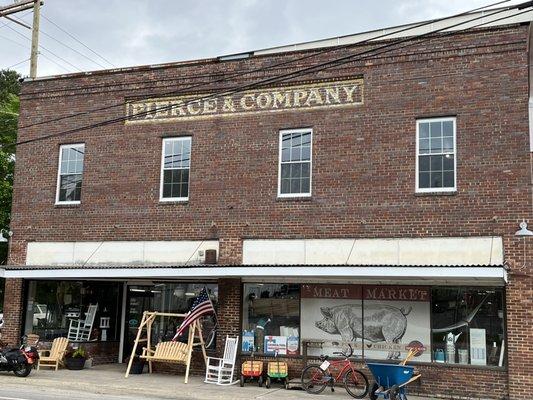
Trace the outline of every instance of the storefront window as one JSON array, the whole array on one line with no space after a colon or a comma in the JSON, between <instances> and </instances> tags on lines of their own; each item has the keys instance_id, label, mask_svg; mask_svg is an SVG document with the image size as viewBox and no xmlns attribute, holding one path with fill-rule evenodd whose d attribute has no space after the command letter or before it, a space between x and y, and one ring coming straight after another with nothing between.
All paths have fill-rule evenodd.
<instances>
[{"instance_id":1,"label":"storefront window","mask_svg":"<svg viewBox=\"0 0 533 400\"><path fill-rule=\"evenodd\" d=\"M120 327L119 284L115 283L76 281L28 281L28 296L26 306L25 333L34 333L39 335L42 340L52 340L57 337L67 337L69 333L70 320L84 320L90 305L98 305L96 314L89 338L90 341L97 340L118 340ZM101 326L101 318L109 318L109 324L105 323Z\"/></svg>"},{"instance_id":2,"label":"storefront window","mask_svg":"<svg viewBox=\"0 0 533 400\"><path fill-rule=\"evenodd\" d=\"M257 284L244 284L243 314L242 351L247 352L255 351L256 353L274 355L300 355L300 286L292 284Z\"/></svg>"},{"instance_id":3,"label":"storefront window","mask_svg":"<svg viewBox=\"0 0 533 400\"><path fill-rule=\"evenodd\" d=\"M503 366L505 358L504 315L504 309L503 290L496 288L487 289L467 288L446 288L442 287L432 289L432 320L433 360L440 363Z\"/></svg>"},{"instance_id":4,"label":"storefront window","mask_svg":"<svg viewBox=\"0 0 533 400\"><path fill-rule=\"evenodd\" d=\"M416 350L416 355L411 361L497 366L503 366L505 358L504 303L503 288L438 287L402 285L295 284L244 284L242 352L254 351L263 354L304 354L315 356L348 350L348 344L354 349L354 355L369 360L380 360L397 362L404 359L410 350Z\"/></svg>"},{"instance_id":5,"label":"storefront window","mask_svg":"<svg viewBox=\"0 0 533 400\"><path fill-rule=\"evenodd\" d=\"M156 283L152 285L128 285L127 330L127 342L125 346L125 354L129 354L140 324L144 311L153 311L176 314L186 314L191 308L194 301L205 286L216 311L218 302L218 288L217 284L193 283ZM172 339L184 318L166 316L162 316L155 319L152 325L152 335L153 345L161 341L168 341ZM207 343L209 349L215 348L216 338L212 335L208 335L216 328L214 315L206 315L201 318L204 339L212 339L211 343ZM187 332L185 332L179 340L187 340Z\"/></svg>"}]
</instances>

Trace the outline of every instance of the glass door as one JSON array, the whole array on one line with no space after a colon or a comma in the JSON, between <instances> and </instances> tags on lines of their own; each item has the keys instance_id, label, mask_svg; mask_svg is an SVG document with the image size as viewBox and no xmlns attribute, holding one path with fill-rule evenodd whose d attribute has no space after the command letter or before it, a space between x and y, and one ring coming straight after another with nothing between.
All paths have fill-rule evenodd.
<instances>
[{"instance_id":1,"label":"glass door","mask_svg":"<svg viewBox=\"0 0 533 400\"><path fill-rule=\"evenodd\" d=\"M144 311L154 311L154 295L153 286L130 285L128 288L126 303L126 324L123 356L124 360L130 356L133 346ZM138 346L137 351L140 355L143 346Z\"/></svg>"}]
</instances>

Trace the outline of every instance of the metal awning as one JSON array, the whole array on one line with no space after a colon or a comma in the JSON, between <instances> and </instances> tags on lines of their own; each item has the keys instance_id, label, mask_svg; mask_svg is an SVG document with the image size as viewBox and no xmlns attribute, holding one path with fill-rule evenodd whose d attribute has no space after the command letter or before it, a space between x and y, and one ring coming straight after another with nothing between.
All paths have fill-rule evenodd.
<instances>
[{"instance_id":1,"label":"metal awning","mask_svg":"<svg viewBox=\"0 0 533 400\"><path fill-rule=\"evenodd\" d=\"M504 285L507 281L507 270L504 265L440 266L359 265L207 265L141 266L7 266L0 270L0 277L32 279L138 279L201 279L240 278L249 282L291 282L298 283L317 282L392 283L434 284Z\"/></svg>"}]
</instances>

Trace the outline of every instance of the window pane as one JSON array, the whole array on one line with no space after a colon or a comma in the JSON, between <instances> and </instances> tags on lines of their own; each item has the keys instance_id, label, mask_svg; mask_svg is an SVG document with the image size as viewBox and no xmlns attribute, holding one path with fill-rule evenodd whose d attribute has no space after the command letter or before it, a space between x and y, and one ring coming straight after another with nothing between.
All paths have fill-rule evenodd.
<instances>
[{"instance_id":1,"label":"window pane","mask_svg":"<svg viewBox=\"0 0 533 400\"><path fill-rule=\"evenodd\" d=\"M430 125L430 137L433 138L440 138L442 135L442 124L439 120L439 122L431 122Z\"/></svg>"},{"instance_id":2,"label":"window pane","mask_svg":"<svg viewBox=\"0 0 533 400\"><path fill-rule=\"evenodd\" d=\"M301 159L301 148L299 147L293 147L291 150L291 161L300 161Z\"/></svg>"},{"instance_id":3,"label":"window pane","mask_svg":"<svg viewBox=\"0 0 533 400\"><path fill-rule=\"evenodd\" d=\"M164 176L163 181L164 184L171 184L173 180L172 179L172 174L173 170L165 170L163 173Z\"/></svg>"},{"instance_id":4,"label":"window pane","mask_svg":"<svg viewBox=\"0 0 533 400\"><path fill-rule=\"evenodd\" d=\"M301 181L301 192L304 193L310 193L310 179L308 178L302 178Z\"/></svg>"},{"instance_id":5,"label":"window pane","mask_svg":"<svg viewBox=\"0 0 533 400\"><path fill-rule=\"evenodd\" d=\"M291 164L282 164L281 167L281 178L289 178L290 176L290 172Z\"/></svg>"},{"instance_id":6,"label":"window pane","mask_svg":"<svg viewBox=\"0 0 533 400\"><path fill-rule=\"evenodd\" d=\"M163 196L164 198L168 198L172 197L171 188L172 190L172 185L170 184L164 184L163 187Z\"/></svg>"},{"instance_id":7,"label":"window pane","mask_svg":"<svg viewBox=\"0 0 533 400\"><path fill-rule=\"evenodd\" d=\"M190 186L186 183L185 183L181 185L181 197L186 198L184 197L188 197L188 186Z\"/></svg>"},{"instance_id":8,"label":"window pane","mask_svg":"<svg viewBox=\"0 0 533 400\"><path fill-rule=\"evenodd\" d=\"M291 146L291 134L289 133L287 134L283 134L282 137L282 148L290 148Z\"/></svg>"},{"instance_id":9,"label":"window pane","mask_svg":"<svg viewBox=\"0 0 533 400\"><path fill-rule=\"evenodd\" d=\"M453 122L451 121L445 121L442 123L443 129L443 136L452 137L453 135Z\"/></svg>"},{"instance_id":10,"label":"window pane","mask_svg":"<svg viewBox=\"0 0 533 400\"><path fill-rule=\"evenodd\" d=\"M290 161L290 150L289 148L285 148L283 149L282 150L282 162L285 162Z\"/></svg>"},{"instance_id":11,"label":"window pane","mask_svg":"<svg viewBox=\"0 0 533 400\"><path fill-rule=\"evenodd\" d=\"M453 137L445 137L443 140L443 151L446 152L452 152L453 150Z\"/></svg>"},{"instance_id":12,"label":"window pane","mask_svg":"<svg viewBox=\"0 0 533 400\"><path fill-rule=\"evenodd\" d=\"M298 179L291 179L291 182L290 193L301 193L300 190L300 180Z\"/></svg>"},{"instance_id":13,"label":"window pane","mask_svg":"<svg viewBox=\"0 0 533 400\"><path fill-rule=\"evenodd\" d=\"M291 147L295 148L296 147L300 147L302 142L301 134L297 133L296 133L292 135L292 140Z\"/></svg>"},{"instance_id":14,"label":"window pane","mask_svg":"<svg viewBox=\"0 0 533 400\"><path fill-rule=\"evenodd\" d=\"M301 164L291 164L291 178L299 178L301 175Z\"/></svg>"},{"instance_id":15,"label":"window pane","mask_svg":"<svg viewBox=\"0 0 533 400\"><path fill-rule=\"evenodd\" d=\"M420 154L424 154L429 153L430 143L429 144L429 139L421 139L419 143L419 150Z\"/></svg>"},{"instance_id":16,"label":"window pane","mask_svg":"<svg viewBox=\"0 0 533 400\"><path fill-rule=\"evenodd\" d=\"M442 139L440 138L436 138L438 139L431 139L430 141L431 153L438 153L442 152Z\"/></svg>"},{"instance_id":17,"label":"window pane","mask_svg":"<svg viewBox=\"0 0 533 400\"><path fill-rule=\"evenodd\" d=\"M450 188L451 186L453 189L454 185L454 172L444 172L443 175L443 186L446 187Z\"/></svg>"},{"instance_id":18,"label":"window pane","mask_svg":"<svg viewBox=\"0 0 533 400\"><path fill-rule=\"evenodd\" d=\"M301 166L301 176L304 177L310 177L310 163L302 163Z\"/></svg>"},{"instance_id":19,"label":"window pane","mask_svg":"<svg viewBox=\"0 0 533 400\"><path fill-rule=\"evenodd\" d=\"M82 175L78 174L73 175L63 175L60 177L59 200L60 202L65 201L80 201L81 195Z\"/></svg>"},{"instance_id":20,"label":"window pane","mask_svg":"<svg viewBox=\"0 0 533 400\"><path fill-rule=\"evenodd\" d=\"M301 159L305 161L308 160L310 160L310 147L306 146L304 147L302 147L301 155Z\"/></svg>"},{"instance_id":21,"label":"window pane","mask_svg":"<svg viewBox=\"0 0 533 400\"><path fill-rule=\"evenodd\" d=\"M420 139L425 138L429 138L429 123L419 123L419 137Z\"/></svg>"},{"instance_id":22,"label":"window pane","mask_svg":"<svg viewBox=\"0 0 533 400\"><path fill-rule=\"evenodd\" d=\"M300 340L300 286L295 284L258 284L248 283L244 284L243 303L241 351L247 353L253 351L260 354L276 355L274 348L279 348L279 354L283 356L300 354L299 344Z\"/></svg>"},{"instance_id":23,"label":"window pane","mask_svg":"<svg viewBox=\"0 0 533 400\"><path fill-rule=\"evenodd\" d=\"M431 172L430 177L430 183L432 188L438 188L442 187L443 178L442 176L442 172Z\"/></svg>"},{"instance_id":24,"label":"window pane","mask_svg":"<svg viewBox=\"0 0 533 400\"><path fill-rule=\"evenodd\" d=\"M430 173L428 172L423 172L419 173L419 187L422 188L429 188L430 186Z\"/></svg>"},{"instance_id":25,"label":"window pane","mask_svg":"<svg viewBox=\"0 0 533 400\"><path fill-rule=\"evenodd\" d=\"M311 140L311 132L310 134L309 132L302 135L302 146L310 146Z\"/></svg>"},{"instance_id":26,"label":"window pane","mask_svg":"<svg viewBox=\"0 0 533 400\"><path fill-rule=\"evenodd\" d=\"M281 182L281 192L282 194L286 194L290 193L290 179L282 179Z\"/></svg>"},{"instance_id":27,"label":"window pane","mask_svg":"<svg viewBox=\"0 0 533 400\"><path fill-rule=\"evenodd\" d=\"M428 156L419 156L419 171L429 171L430 169L430 157Z\"/></svg>"},{"instance_id":28,"label":"window pane","mask_svg":"<svg viewBox=\"0 0 533 400\"><path fill-rule=\"evenodd\" d=\"M430 167L432 172L437 172L442 171L442 162L443 156L430 156Z\"/></svg>"},{"instance_id":29,"label":"window pane","mask_svg":"<svg viewBox=\"0 0 533 400\"><path fill-rule=\"evenodd\" d=\"M443 158L443 169L446 171L453 171L454 169L454 156L452 155L445 155Z\"/></svg>"}]
</instances>

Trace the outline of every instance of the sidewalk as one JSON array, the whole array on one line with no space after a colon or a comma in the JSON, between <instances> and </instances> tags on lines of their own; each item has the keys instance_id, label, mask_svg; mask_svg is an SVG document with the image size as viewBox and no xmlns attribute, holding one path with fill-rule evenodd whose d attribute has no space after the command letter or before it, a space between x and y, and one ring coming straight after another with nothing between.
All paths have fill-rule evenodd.
<instances>
[{"instance_id":1,"label":"sidewalk","mask_svg":"<svg viewBox=\"0 0 533 400\"><path fill-rule=\"evenodd\" d=\"M187 385L183 383L183 375L148 374L132 375L128 378L124 378L125 364L108 364L80 371L60 370L56 372L49 370L32 371L28 378L17 378L12 374L0 373L0 387L20 385L30 385L46 390L66 390L77 392L100 394L104 400L106 395L111 396L128 396L143 397L149 399L197 399L207 400L230 399L269 399L284 400L305 399L309 400L318 399L340 399L345 400L352 399L341 386L337 388L333 394L328 388L320 395L310 395L301 390L285 390L279 385L274 385L269 389L258 387L256 383L251 383L242 388L238 384L226 387L204 384L202 378L198 376L191 376ZM426 400L419 397L409 396L409 400Z\"/></svg>"}]
</instances>

